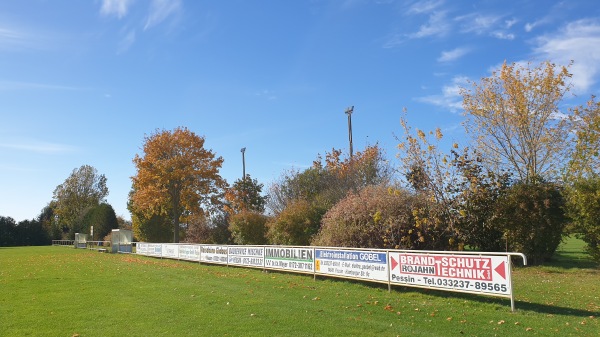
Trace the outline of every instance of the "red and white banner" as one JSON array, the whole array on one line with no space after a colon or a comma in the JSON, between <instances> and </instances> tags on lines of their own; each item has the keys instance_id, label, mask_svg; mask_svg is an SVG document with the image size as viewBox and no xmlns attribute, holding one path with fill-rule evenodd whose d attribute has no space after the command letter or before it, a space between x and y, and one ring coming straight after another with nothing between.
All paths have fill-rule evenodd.
<instances>
[{"instance_id":1,"label":"red and white banner","mask_svg":"<svg viewBox=\"0 0 600 337\"><path fill-rule=\"evenodd\" d=\"M511 296L511 290L509 256L493 256L441 254L401 253L390 252L390 282L394 284L421 287L436 288L446 290L457 290L466 292L502 295Z\"/></svg>"}]
</instances>

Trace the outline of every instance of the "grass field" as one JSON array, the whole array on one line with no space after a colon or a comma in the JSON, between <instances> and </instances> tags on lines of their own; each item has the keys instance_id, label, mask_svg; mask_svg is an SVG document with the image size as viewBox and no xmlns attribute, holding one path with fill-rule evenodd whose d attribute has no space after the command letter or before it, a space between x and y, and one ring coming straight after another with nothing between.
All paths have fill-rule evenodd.
<instances>
[{"instance_id":1,"label":"grass field","mask_svg":"<svg viewBox=\"0 0 600 337\"><path fill-rule=\"evenodd\" d=\"M510 312L510 301L506 299L396 287L389 293L385 285L321 278L288 273L265 273L259 270L198 264L130 255L115 255L62 247L0 248L0 336L339 336L600 336L600 270L583 254L581 241L570 239L560 249L556 261L546 266L513 269L513 282L517 312Z\"/></svg>"}]
</instances>

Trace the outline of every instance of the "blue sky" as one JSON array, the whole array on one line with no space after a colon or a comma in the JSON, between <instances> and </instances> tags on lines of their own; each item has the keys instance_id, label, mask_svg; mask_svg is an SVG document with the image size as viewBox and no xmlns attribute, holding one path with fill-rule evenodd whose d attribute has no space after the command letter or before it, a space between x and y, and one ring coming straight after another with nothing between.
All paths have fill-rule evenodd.
<instances>
[{"instance_id":1,"label":"blue sky","mask_svg":"<svg viewBox=\"0 0 600 337\"><path fill-rule=\"evenodd\" d=\"M81 165L89 164L106 176L110 193L107 199L119 215L130 218L125 204L135 170L131 159L140 153L144 136L158 130L184 126L207 139L205 145L225 160L220 174L231 183L242 176L241 147L246 147L246 172L267 186L286 170L307 168L318 155L335 148L348 151L347 118L343 111L353 104L353 140L355 152L377 141L397 167L395 134L401 135L399 120L403 107L408 108L408 121L413 127L429 130L439 126L449 140L464 140L459 86L488 75L502 63L550 60L563 65L573 60L571 85L576 96L564 100L564 107L578 104L600 90L600 6L589 0L551 1L470 1L318 0L296 1L107 0L73 1L20 0L0 2L0 214L19 221L36 217L52 198L53 190Z\"/></svg>"}]
</instances>

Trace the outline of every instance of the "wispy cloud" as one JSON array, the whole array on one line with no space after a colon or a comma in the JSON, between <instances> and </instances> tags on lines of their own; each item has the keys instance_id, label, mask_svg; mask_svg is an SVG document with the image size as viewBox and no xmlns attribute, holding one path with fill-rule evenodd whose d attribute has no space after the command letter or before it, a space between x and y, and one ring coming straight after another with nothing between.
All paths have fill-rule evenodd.
<instances>
[{"instance_id":1,"label":"wispy cloud","mask_svg":"<svg viewBox=\"0 0 600 337\"><path fill-rule=\"evenodd\" d=\"M407 35L410 38L421 38L433 36L443 36L447 34L451 28L451 26L447 19L447 13L444 11L437 11L439 12L434 12L430 15L428 20L426 24L421 25L418 31Z\"/></svg>"},{"instance_id":2,"label":"wispy cloud","mask_svg":"<svg viewBox=\"0 0 600 337\"><path fill-rule=\"evenodd\" d=\"M491 33L491 37L492 36L498 39L507 40L513 40L515 39L515 35L512 33L508 33L504 31L495 31Z\"/></svg>"},{"instance_id":3,"label":"wispy cloud","mask_svg":"<svg viewBox=\"0 0 600 337\"><path fill-rule=\"evenodd\" d=\"M100 11L101 15L110 16L115 16L120 19L126 15L130 7L134 0L103 0Z\"/></svg>"},{"instance_id":4,"label":"wispy cloud","mask_svg":"<svg viewBox=\"0 0 600 337\"><path fill-rule=\"evenodd\" d=\"M468 78L464 76L457 76L452 79L450 84L443 86L441 95L432 95L421 97L416 98L415 100L445 108L454 113L462 110L462 97L460 94L460 89L468 84Z\"/></svg>"},{"instance_id":5,"label":"wispy cloud","mask_svg":"<svg viewBox=\"0 0 600 337\"><path fill-rule=\"evenodd\" d=\"M266 98L268 100L276 100L277 98L277 97L274 91L266 89L256 93L255 96L260 97Z\"/></svg>"},{"instance_id":6,"label":"wispy cloud","mask_svg":"<svg viewBox=\"0 0 600 337\"><path fill-rule=\"evenodd\" d=\"M24 142L0 143L0 148L5 148L5 149L22 151L33 152L43 154L57 154L70 153L74 152L78 150L78 148L73 146L62 144L46 142L32 141L22 141Z\"/></svg>"},{"instance_id":7,"label":"wispy cloud","mask_svg":"<svg viewBox=\"0 0 600 337\"><path fill-rule=\"evenodd\" d=\"M68 86L52 84L42 83L27 82L13 81L0 81L0 90L70 90L72 91L87 90L87 88Z\"/></svg>"},{"instance_id":8,"label":"wispy cloud","mask_svg":"<svg viewBox=\"0 0 600 337\"><path fill-rule=\"evenodd\" d=\"M515 18L511 18L513 19L506 20L504 21L505 25L505 28L508 29L510 28L518 22L519 21Z\"/></svg>"},{"instance_id":9,"label":"wispy cloud","mask_svg":"<svg viewBox=\"0 0 600 337\"><path fill-rule=\"evenodd\" d=\"M427 1L419 1L411 5L407 11L407 14L417 14L430 13L440 7L444 2L444 0L431 0Z\"/></svg>"},{"instance_id":10,"label":"wispy cloud","mask_svg":"<svg viewBox=\"0 0 600 337\"><path fill-rule=\"evenodd\" d=\"M442 51L441 56L437 59L439 63L440 62L448 62L456 60L470 52L469 48L461 47L448 51Z\"/></svg>"},{"instance_id":11,"label":"wispy cloud","mask_svg":"<svg viewBox=\"0 0 600 337\"><path fill-rule=\"evenodd\" d=\"M497 26L502 17L494 15L485 15L478 13L473 13L467 15L456 17L455 20L462 23L461 26L461 32L466 33L470 33L483 34L488 32Z\"/></svg>"},{"instance_id":12,"label":"wispy cloud","mask_svg":"<svg viewBox=\"0 0 600 337\"><path fill-rule=\"evenodd\" d=\"M573 75L572 79L573 89L576 93L586 92L598 81L600 74L600 21L587 19L583 19L569 23L558 31L560 32L537 37L536 41L537 45L534 49L535 54L541 58L550 60L559 64L566 65L570 62L575 61L573 65L570 69Z\"/></svg>"},{"instance_id":13,"label":"wispy cloud","mask_svg":"<svg viewBox=\"0 0 600 337\"><path fill-rule=\"evenodd\" d=\"M182 5L181 0L152 0L150 7L149 14L145 23L144 30L146 30L162 22L169 17L178 14L182 9Z\"/></svg>"},{"instance_id":14,"label":"wispy cloud","mask_svg":"<svg viewBox=\"0 0 600 337\"><path fill-rule=\"evenodd\" d=\"M117 52L118 54L122 53L126 51L132 46L135 41L136 37L136 33L134 29L129 29L131 30L126 30L121 34L123 34L118 46Z\"/></svg>"},{"instance_id":15,"label":"wispy cloud","mask_svg":"<svg viewBox=\"0 0 600 337\"><path fill-rule=\"evenodd\" d=\"M45 33L31 31L30 29L29 29L12 25L0 25L0 50L8 51L37 50L45 49L49 47L49 41L54 40L50 37Z\"/></svg>"}]
</instances>

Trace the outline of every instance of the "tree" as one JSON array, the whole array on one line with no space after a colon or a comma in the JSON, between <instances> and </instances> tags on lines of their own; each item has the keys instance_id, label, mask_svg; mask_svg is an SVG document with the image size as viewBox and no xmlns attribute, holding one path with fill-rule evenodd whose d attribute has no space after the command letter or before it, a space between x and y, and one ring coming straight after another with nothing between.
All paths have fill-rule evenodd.
<instances>
[{"instance_id":1,"label":"tree","mask_svg":"<svg viewBox=\"0 0 600 337\"><path fill-rule=\"evenodd\" d=\"M480 83L472 82L470 88L461 88L466 119L464 123L466 130L471 136L477 150L481 153L486 164L490 167L514 173L518 180L527 183L539 177L549 180L553 180L564 166L569 148L565 140L569 138L569 125L567 115L559 111L559 103L570 88L566 81L571 75L566 67L547 62L537 66L514 64L509 64L505 62L499 71L494 71L490 77L481 79Z\"/></svg>"},{"instance_id":2,"label":"tree","mask_svg":"<svg viewBox=\"0 0 600 337\"><path fill-rule=\"evenodd\" d=\"M570 231L576 235L581 237L587 244L586 249L591 256L598 262L600 262L600 176L590 177L577 179L572 185L570 185L566 194L568 214L573 222Z\"/></svg>"},{"instance_id":3,"label":"tree","mask_svg":"<svg viewBox=\"0 0 600 337\"><path fill-rule=\"evenodd\" d=\"M133 186L130 201L131 208L142 214L144 219L151 219L156 216L167 216L172 224L174 242L179 242L180 223L187 216L209 213L214 205L219 203L219 198L226 183L218 173L224 160L220 157L216 157L212 151L204 148L205 139L183 127L179 127L172 131L161 130L145 137L142 156L136 154L133 161L137 170L136 175L132 177Z\"/></svg>"},{"instance_id":4,"label":"tree","mask_svg":"<svg viewBox=\"0 0 600 337\"><path fill-rule=\"evenodd\" d=\"M224 209L231 214L235 214L247 210L261 213L265 211L265 207L268 196L261 196L263 184L258 183L257 179L252 179L248 173L245 178L236 180L232 187L228 188L225 194L225 199L227 202Z\"/></svg>"},{"instance_id":5,"label":"tree","mask_svg":"<svg viewBox=\"0 0 600 337\"><path fill-rule=\"evenodd\" d=\"M89 208L96 206L105 201L105 199L109 192L106 183L106 176L98 174L96 169L89 165L83 165L78 169L74 169L70 176L66 179L64 183L56 187L53 194L54 210L55 214L58 218L58 223L62 226L63 234L68 233L69 237L73 238L75 233L83 231L83 224L77 222L81 217L83 212Z\"/></svg>"},{"instance_id":6,"label":"tree","mask_svg":"<svg viewBox=\"0 0 600 337\"><path fill-rule=\"evenodd\" d=\"M115 212L111 205L106 203L102 203L99 205L91 208L84 214L82 222L87 227L93 226L94 230L94 238L91 239L101 241L112 232L112 229L119 229L119 224Z\"/></svg>"},{"instance_id":7,"label":"tree","mask_svg":"<svg viewBox=\"0 0 600 337\"><path fill-rule=\"evenodd\" d=\"M567 176L574 179L600 175L600 102L596 100L594 96L584 105L577 107L573 110L574 114L575 145L575 148L572 155Z\"/></svg>"}]
</instances>

